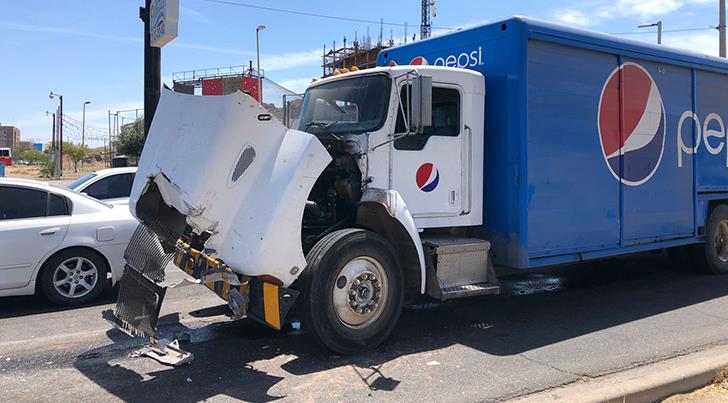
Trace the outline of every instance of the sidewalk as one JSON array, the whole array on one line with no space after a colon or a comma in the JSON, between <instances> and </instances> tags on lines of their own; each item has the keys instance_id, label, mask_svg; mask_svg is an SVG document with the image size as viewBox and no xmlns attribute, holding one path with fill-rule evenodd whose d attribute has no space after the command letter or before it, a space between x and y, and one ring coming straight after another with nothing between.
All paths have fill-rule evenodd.
<instances>
[{"instance_id":1,"label":"sidewalk","mask_svg":"<svg viewBox=\"0 0 728 403\"><path fill-rule=\"evenodd\" d=\"M557 402L653 402L677 394L691 391L711 383L719 371L728 366L728 345L722 345L686 355L612 374L573 383L513 400L518 403ZM728 392L725 396L721 401L728 401ZM689 399L681 401L693 401Z\"/></svg>"}]
</instances>

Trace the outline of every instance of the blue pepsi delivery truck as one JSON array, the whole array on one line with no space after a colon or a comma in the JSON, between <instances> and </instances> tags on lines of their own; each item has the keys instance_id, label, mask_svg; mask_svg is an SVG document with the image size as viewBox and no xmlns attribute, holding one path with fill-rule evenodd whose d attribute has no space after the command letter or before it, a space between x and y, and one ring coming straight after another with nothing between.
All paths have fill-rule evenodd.
<instances>
[{"instance_id":1,"label":"blue pepsi delivery truck","mask_svg":"<svg viewBox=\"0 0 728 403\"><path fill-rule=\"evenodd\" d=\"M707 268L714 272L728 272L728 216L724 204L728 198L728 150L724 120L728 115L728 62L722 59L515 16L506 20L386 50L379 54L377 65L431 65L469 69L482 73L485 78L484 180L482 237L492 242L495 264L517 268L536 267L706 242L707 250L696 244L696 259L707 252Z\"/></svg>"},{"instance_id":2,"label":"blue pepsi delivery truck","mask_svg":"<svg viewBox=\"0 0 728 403\"><path fill-rule=\"evenodd\" d=\"M114 322L131 333L154 336L157 315L164 292L159 282L166 262L172 262L228 302L236 318L246 316L280 330L292 308L312 336L338 353L354 353L375 346L388 337L397 322L405 296L421 294L444 300L499 292L494 266L525 269L661 249L673 250L691 258L688 264L716 274L728 272L728 153L725 120L728 116L728 61L525 18L518 17L381 51L374 69L344 69L312 83L306 91L295 129L284 126L254 99L240 92L215 98L163 92L140 162L128 207L141 223L125 254L128 263Z\"/></svg>"}]
</instances>

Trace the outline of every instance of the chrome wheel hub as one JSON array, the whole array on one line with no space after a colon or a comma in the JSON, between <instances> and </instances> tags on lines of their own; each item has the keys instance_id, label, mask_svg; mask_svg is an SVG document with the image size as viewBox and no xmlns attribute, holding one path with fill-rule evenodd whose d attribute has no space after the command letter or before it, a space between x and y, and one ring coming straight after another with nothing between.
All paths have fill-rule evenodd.
<instances>
[{"instance_id":1,"label":"chrome wheel hub","mask_svg":"<svg viewBox=\"0 0 728 403\"><path fill-rule=\"evenodd\" d=\"M387 291L387 277L382 265L376 259L369 257L357 257L346 264L339 272L335 283L332 292L335 313L343 324L352 328L359 328L366 327L377 319L381 314Z\"/></svg>"},{"instance_id":2,"label":"chrome wheel hub","mask_svg":"<svg viewBox=\"0 0 728 403\"><path fill-rule=\"evenodd\" d=\"M52 278L54 289L61 295L67 298L79 298L84 296L90 292L95 286L98 281L98 268L89 260L82 257L74 257L66 260L59 265L54 271Z\"/></svg>"}]
</instances>

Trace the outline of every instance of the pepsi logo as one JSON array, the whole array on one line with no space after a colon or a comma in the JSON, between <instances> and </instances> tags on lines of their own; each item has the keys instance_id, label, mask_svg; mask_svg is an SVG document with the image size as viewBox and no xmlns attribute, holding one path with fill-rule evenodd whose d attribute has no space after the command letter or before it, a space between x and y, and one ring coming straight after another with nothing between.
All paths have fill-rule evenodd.
<instances>
[{"instance_id":1,"label":"pepsi logo","mask_svg":"<svg viewBox=\"0 0 728 403\"><path fill-rule=\"evenodd\" d=\"M663 102L658 88L652 76L639 64L628 62L612 71L604 85L600 98L598 117L598 127L601 146L604 158L613 176L624 184L630 186L638 186L647 182L658 169L663 155L666 129L666 116ZM622 84L620 92L620 80Z\"/></svg>"},{"instance_id":2,"label":"pepsi logo","mask_svg":"<svg viewBox=\"0 0 728 403\"><path fill-rule=\"evenodd\" d=\"M428 193L433 191L438 186L439 182L439 170L436 169L432 163L423 163L418 169L416 173L416 182L418 187L424 192Z\"/></svg>"},{"instance_id":3,"label":"pepsi logo","mask_svg":"<svg viewBox=\"0 0 728 403\"><path fill-rule=\"evenodd\" d=\"M422 56L418 56L414 58L413 58L409 64L412 65L427 65L429 64L427 60L423 57Z\"/></svg>"}]
</instances>

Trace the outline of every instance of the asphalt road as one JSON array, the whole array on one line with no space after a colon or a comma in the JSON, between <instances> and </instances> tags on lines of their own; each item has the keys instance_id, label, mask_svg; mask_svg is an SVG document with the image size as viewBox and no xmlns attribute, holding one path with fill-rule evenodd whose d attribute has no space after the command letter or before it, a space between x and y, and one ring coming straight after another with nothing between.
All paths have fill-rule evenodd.
<instances>
[{"instance_id":1,"label":"asphalt road","mask_svg":"<svg viewBox=\"0 0 728 403\"><path fill-rule=\"evenodd\" d=\"M392 338L377 350L350 357L337 356L313 344L305 334L295 331L279 333L247 320L230 323L225 315L228 309L207 290L196 286L169 290L159 330L168 336L184 330L191 335L191 342L183 347L197 356L191 365L177 369L164 366L148 358L129 358L128 354L145 340L130 338L101 320L100 312L113 306L114 296L109 292L99 305L72 310L60 310L37 298L0 298L0 397L4 401L168 401L231 400L268 401L278 399L301 401L330 400L367 401L469 401L502 400L692 352L714 345L728 344L728 278L690 274L672 268L662 255L646 255L560 269L554 272L511 276L503 281L503 295L444 304L426 303L406 308Z\"/></svg>"}]
</instances>

